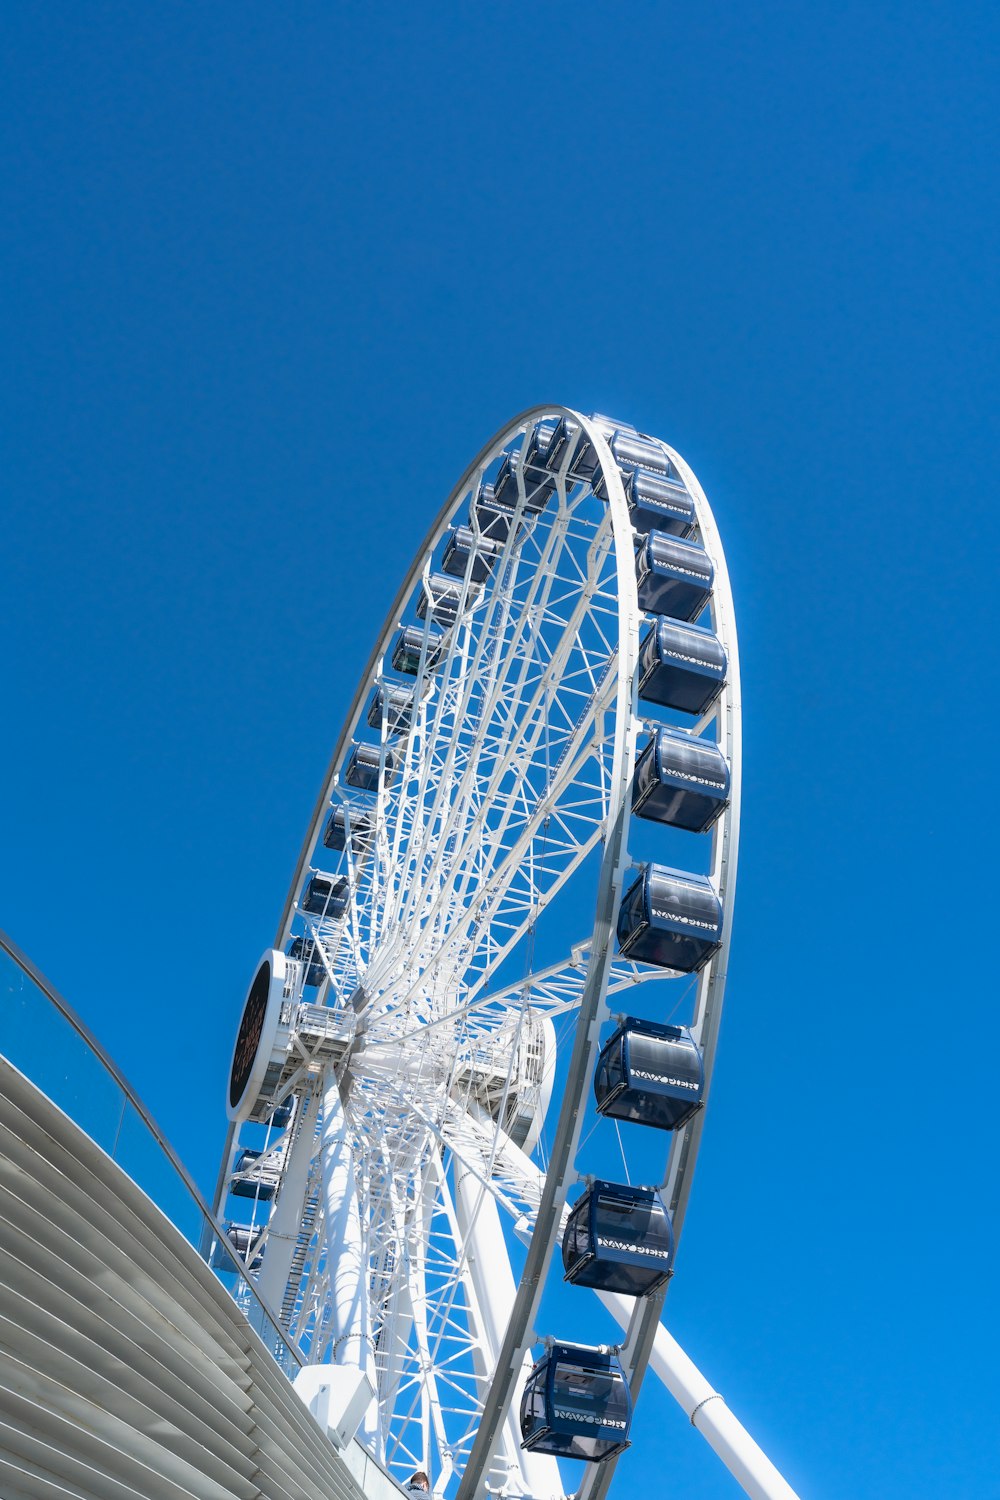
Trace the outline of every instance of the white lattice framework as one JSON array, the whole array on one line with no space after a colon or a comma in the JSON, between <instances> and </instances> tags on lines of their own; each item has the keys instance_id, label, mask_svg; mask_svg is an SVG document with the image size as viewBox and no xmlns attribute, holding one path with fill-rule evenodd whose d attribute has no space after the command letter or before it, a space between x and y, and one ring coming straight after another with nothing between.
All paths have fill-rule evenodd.
<instances>
[{"instance_id":1,"label":"white lattice framework","mask_svg":"<svg viewBox=\"0 0 1000 1500\"><path fill-rule=\"evenodd\" d=\"M259 1202L251 1225L262 1260L259 1285L310 1359L367 1363L379 1395L368 1438L392 1471L428 1468L437 1494L563 1494L555 1461L521 1452L515 1414L547 1268L561 1231L567 1194L587 1165L577 1151L601 1024L654 983L648 1012L675 1010L674 985L711 1075L728 954L739 807L739 669L728 577L715 523L697 480L677 453L660 445L695 502L699 536L715 567L710 621L729 657L727 686L704 720L683 727L720 745L731 767L733 797L697 855L721 899L725 915L722 948L693 981L615 955L613 927L629 868L629 783L649 711L636 697L636 662L644 620L637 601L633 535L621 475L607 443L617 424L550 406L530 411L501 432L468 470L439 515L389 613L334 752L275 942L311 941L324 978L310 1000L305 963L291 968L288 1060L272 1102L294 1095L295 1113L287 1130L269 1132L246 1179L278 1189L270 1208ZM474 578L482 545L474 498L507 454L525 455L537 427L565 417L599 464L592 482L573 482L568 450L546 507L530 511L519 464L515 524L485 580ZM471 525L476 539L458 586L455 619L441 634L415 610L439 569L444 540L454 522ZM670 1138L660 1180L680 1234L704 1114ZM636 1390L651 1355L662 1296L625 1308L622 1359ZM303 883L316 870L349 880L344 915L328 919L302 910ZM378 786L369 794L346 784L343 770L358 738L379 749ZM394 720L391 697L371 732L364 715L373 687L394 682L414 689L411 712ZM391 669L392 646L403 623L423 630L415 675L401 677ZM336 808L344 809L348 833L342 854L323 847L322 830ZM589 1471L583 1488L596 1495L606 1488L614 1463ZM519 1288L510 1266L514 1244L528 1247ZM243 1127L242 1140L259 1142L259 1127ZM556 1027L566 1043L557 1063Z\"/></svg>"}]
</instances>

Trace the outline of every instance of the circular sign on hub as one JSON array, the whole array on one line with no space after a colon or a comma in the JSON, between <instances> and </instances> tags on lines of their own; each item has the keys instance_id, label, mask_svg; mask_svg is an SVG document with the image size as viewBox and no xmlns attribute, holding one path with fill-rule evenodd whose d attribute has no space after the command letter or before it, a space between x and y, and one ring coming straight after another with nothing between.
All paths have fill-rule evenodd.
<instances>
[{"instance_id":1,"label":"circular sign on hub","mask_svg":"<svg viewBox=\"0 0 1000 1500\"><path fill-rule=\"evenodd\" d=\"M278 1085L286 1060L289 1025L282 1022L282 1008L289 998L286 994L288 963L286 955L277 950L268 950L262 958L248 992L236 1038L230 1072L226 1112L231 1121L242 1122L257 1115L259 1107L269 1114L271 1095Z\"/></svg>"}]
</instances>

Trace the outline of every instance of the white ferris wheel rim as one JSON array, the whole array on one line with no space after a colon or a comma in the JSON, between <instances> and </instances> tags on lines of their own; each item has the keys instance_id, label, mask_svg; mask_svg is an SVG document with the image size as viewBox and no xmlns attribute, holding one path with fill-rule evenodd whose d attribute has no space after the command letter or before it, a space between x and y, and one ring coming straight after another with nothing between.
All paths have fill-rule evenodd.
<instances>
[{"instance_id":1,"label":"white ferris wheel rim","mask_svg":"<svg viewBox=\"0 0 1000 1500\"><path fill-rule=\"evenodd\" d=\"M548 1168L541 1183L525 1275L496 1357L496 1368L483 1393L476 1434L462 1471L458 1500L472 1500L494 1460L529 1346L546 1270L559 1237L567 1191L571 1182L583 1111L583 1093L593 1069L600 1026L608 1017L607 990L613 955L613 929L627 863L629 812L628 788L642 722L637 712L635 682L641 613L637 602L632 529L621 478L601 425L571 409L552 405L531 408L503 427L467 469L433 524L394 600L345 719L310 825L280 922L275 946L280 949L289 940L296 917L296 904L331 807L331 793L363 715L365 702L405 610L427 573L431 554L490 461L521 439L523 444L540 421L565 419L578 425L596 451L606 488L617 590L617 654L611 783L604 826L604 846L584 983L580 984L577 1035ZM716 568L711 618L730 658L727 686L707 721L716 717L719 740L731 765L733 790L729 807L712 838L711 874L721 895L724 914L722 946L699 978L696 1023L704 1052L707 1089L715 1053L731 927L739 806L739 669L732 603L725 561L712 513L695 476L677 453L662 444L694 499L701 538ZM682 1225L704 1116L702 1112L674 1138L666 1181L678 1236ZM637 1387L648 1361L663 1294L636 1301L626 1331L622 1362ZM614 1460L590 1469L583 1488L589 1494L603 1494L614 1470ZM478 1176L480 1197L487 1184ZM443 1141L456 1154L455 1140Z\"/></svg>"}]
</instances>

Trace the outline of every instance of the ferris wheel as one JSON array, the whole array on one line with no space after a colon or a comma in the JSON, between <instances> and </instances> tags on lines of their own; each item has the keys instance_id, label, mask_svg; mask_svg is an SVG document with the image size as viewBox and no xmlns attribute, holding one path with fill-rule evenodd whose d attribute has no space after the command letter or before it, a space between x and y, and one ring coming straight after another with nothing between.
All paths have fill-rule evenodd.
<instances>
[{"instance_id":1,"label":"ferris wheel","mask_svg":"<svg viewBox=\"0 0 1000 1500\"><path fill-rule=\"evenodd\" d=\"M372 1394L359 1436L397 1478L424 1469L437 1496L562 1496L561 1458L588 1460L571 1482L586 1497L603 1495L628 1439L632 1408L649 1361L668 1383L669 1342L659 1318L686 1210L719 1031L735 885L740 778L739 664L729 580L714 518L696 478L675 450L621 422L550 406L522 414L484 448L446 501L393 602L335 746L273 946L261 959L242 1014L229 1083L230 1137L221 1178L219 1216L289 1336L311 1364L342 1364L365 1375ZM552 1309L572 1327L546 1326Z\"/></svg>"}]
</instances>

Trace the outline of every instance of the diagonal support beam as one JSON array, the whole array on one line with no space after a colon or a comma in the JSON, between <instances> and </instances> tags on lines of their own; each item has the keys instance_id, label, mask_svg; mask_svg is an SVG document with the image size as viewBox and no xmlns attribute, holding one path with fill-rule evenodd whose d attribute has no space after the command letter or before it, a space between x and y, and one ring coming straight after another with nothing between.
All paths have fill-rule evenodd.
<instances>
[{"instance_id":1,"label":"diagonal support beam","mask_svg":"<svg viewBox=\"0 0 1000 1500\"><path fill-rule=\"evenodd\" d=\"M798 1496L729 1408L724 1400L663 1325L659 1324L655 1332L649 1365L751 1500L799 1500ZM601 1301L624 1328L628 1327L634 1307L633 1299L616 1294L598 1293ZM601 1471L612 1471L613 1461L600 1467ZM611 1476L609 1472L600 1476L608 1483Z\"/></svg>"}]
</instances>

